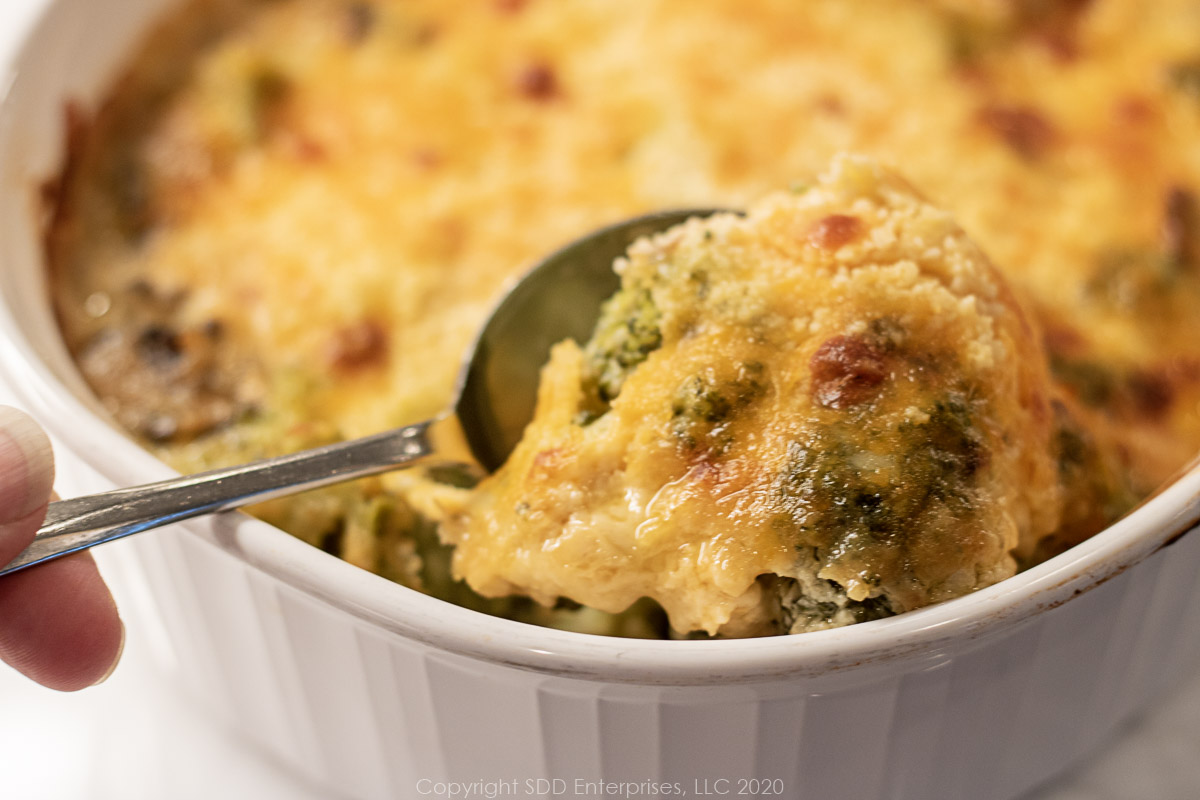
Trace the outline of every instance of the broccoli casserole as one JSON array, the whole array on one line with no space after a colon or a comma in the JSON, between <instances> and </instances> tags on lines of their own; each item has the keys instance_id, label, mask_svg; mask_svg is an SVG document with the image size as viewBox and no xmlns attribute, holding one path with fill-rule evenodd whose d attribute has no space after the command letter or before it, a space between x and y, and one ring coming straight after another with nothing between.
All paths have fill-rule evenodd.
<instances>
[{"instance_id":1,"label":"broccoli casserole","mask_svg":"<svg viewBox=\"0 0 1200 800\"><path fill-rule=\"evenodd\" d=\"M1196 194L1200 186L1200 59L1200 4L1191 0L940 0L808 0L706 0L682 5L661 0L453 0L188 0L146 39L101 106L69 109L69 157L60 179L47 186L50 282L67 345L112 417L176 467L191 471L369 433L430 416L447 402L460 355L503 286L541 255L586 231L633 214L670 207L745 207L785 186L799 198L838 152L862 153L893 167L954 221L1031 305L1033 352L1044 346L1060 396L1048 405L1060 483L1075 487L1045 519L1031 499L1027 538L1000 527L987 533L1008 546L987 581L1047 557L1101 527L1187 460L1200 446L1200 273ZM641 602L626 613L479 596L453 577L437 521L470 500L461 475L398 473L259 507L255 513L317 546L399 582L474 607L549 624L634 636L666 633L654 603ZM787 628L903 610L910 600L869 603L857 585L837 584L831 596L788 600ZM883 322L864 347L887 350L894 337ZM1129 487L1096 503L1098 486ZM709 633L722 627L712 618L694 624Z\"/></svg>"}]
</instances>

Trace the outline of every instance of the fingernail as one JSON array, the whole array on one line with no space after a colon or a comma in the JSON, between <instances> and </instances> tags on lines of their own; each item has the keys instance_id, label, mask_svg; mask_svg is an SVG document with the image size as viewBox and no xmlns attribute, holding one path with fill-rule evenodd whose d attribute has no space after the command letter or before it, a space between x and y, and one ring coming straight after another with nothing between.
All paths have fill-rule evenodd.
<instances>
[{"instance_id":1,"label":"fingernail","mask_svg":"<svg viewBox=\"0 0 1200 800\"><path fill-rule=\"evenodd\" d=\"M20 519L32 513L45 504L51 492L54 478L54 462L50 440L40 426L28 415L12 407L0 406L0 523Z\"/></svg>"},{"instance_id":2,"label":"fingernail","mask_svg":"<svg viewBox=\"0 0 1200 800\"><path fill-rule=\"evenodd\" d=\"M107 681L116 670L121 660L126 640L126 631L123 622L121 624L121 636L119 644L114 660L108 669L92 686L97 686Z\"/></svg>"}]
</instances>

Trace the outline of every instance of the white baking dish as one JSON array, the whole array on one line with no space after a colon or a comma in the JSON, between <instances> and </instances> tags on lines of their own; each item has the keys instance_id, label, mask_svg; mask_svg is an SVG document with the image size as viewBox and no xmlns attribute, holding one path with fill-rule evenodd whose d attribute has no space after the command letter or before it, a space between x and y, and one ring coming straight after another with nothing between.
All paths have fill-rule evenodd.
<instances>
[{"instance_id":1,"label":"white baking dish","mask_svg":"<svg viewBox=\"0 0 1200 800\"><path fill-rule=\"evenodd\" d=\"M445 797L475 780L475 795L570 797L623 795L596 782L621 783L629 796L738 794L740 789L793 798L1010 798L1049 777L1102 741L1117 724L1200 661L1200 536L1186 535L1200 515L1200 472L1192 472L1120 523L1061 557L972 596L906 615L843 629L761 640L665 642L601 638L530 627L453 607L368 574L248 517L232 515L175 526L97 552L120 597L130 636L149 639L167 673L277 756L340 794L358 797ZM60 493L70 495L165 477L170 471L109 424L78 377L58 337L44 287L36 188L61 163L65 103L94 101L136 38L168 0L24 0L29 15L14 13L0 55L0 225L0 377L56 438Z\"/></svg>"}]
</instances>

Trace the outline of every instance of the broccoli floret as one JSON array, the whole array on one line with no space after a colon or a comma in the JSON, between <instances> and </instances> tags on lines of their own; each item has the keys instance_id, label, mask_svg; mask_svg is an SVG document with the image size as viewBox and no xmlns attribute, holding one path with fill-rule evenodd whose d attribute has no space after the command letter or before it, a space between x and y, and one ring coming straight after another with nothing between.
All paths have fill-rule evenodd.
<instances>
[{"instance_id":1,"label":"broccoli floret","mask_svg":"<svg viewBox=\"0 0 1200 800\"><path fill-rule=\"evenodd\" d=\"M806 439L790 443L787 460L775 481L776 500L780 515L775 524L790 539L799 559L815 558L816 571L839 564L853 569L872 596L859 601L877 599L892 602L891 589L915 582L909 557L940 538L952 543L955 529L977 525L979 513L975 503L979 481L990 455L975 418L969 387L932 391L922 403L922 419L881 426L866 423L855 413L843 413L814 429ZM803 606L800 598L792 598L794 617L817 624L822 612L821 605ZM869 457L869 443L889 438L888 455L880 461ZM866 615L889 610L868 605L853 611ZM813 601L830 602L828 597L809 597Z\"/></svg>"},{"instance_id":2,"label":"broccoli floret","mask_svg":"<svg viewBox=\"0 0 1200 800\"><path fill-rule=\"evenodd\" d=\"M675 434L686 448L693 449L702 444L714 455L721 455L732 442L726 424L741 411L766 393L765 368L759 361L741 364L735 376L720 380L710 370L690 377L678 388L672 404Z\"/></svg>"},{"instance_id":3,"label":"broccoli floret","mask_svg":"<svg viewBox=\"0 0 1200 800\"><path fill-rule=\"evenodd\" d=\"M764 394L766 390L764 379L765 366L758 362L748 362L739 367L737 376L731 380L718 381L711 375L694 375L682 384L675 395L672 408L674 416L692 422L720 423Z\"/></svg>"},{"instance_id":4,"label":"broccoli floret","mask_svg":"<svg viewBox=\"0 0 1200 800\"><path fill-rule=\"evenodd\" d=\"M592 338L585 348L586 364L586 380L600 404L606 406L618 395L626 378L652 352L661 346L660 313L648 289L631 287L619 291L603 305L598 323Z\"/></svg>"},{"instance_id":5,"label":"broccoli floret","mask_svg":"<svg viewBox=\"0 0 1200 800\"><path fill-rule=\"evenodd\" d=\"M677 418L682 418L691 423L696 422L719 423L728 418L734 407L730 399L702 376L696 375L687 380L678 390L672 406L673 415Z\"/></svg>"},{"instance_id":6,"label":"broccoli floret","mask_svg":"<svg viewBox=\"0 0 1200 800\"><path fill-rule=\"evenodd\" d=\"M780 604L780 633L797 633L862 622L892 616L895 612L884 597L870 598L860 601L850 600L840 586L833 582L816 579L807 589L797 580L790 578L776 578L773 587Z\"/></svg>"}]
</instances>

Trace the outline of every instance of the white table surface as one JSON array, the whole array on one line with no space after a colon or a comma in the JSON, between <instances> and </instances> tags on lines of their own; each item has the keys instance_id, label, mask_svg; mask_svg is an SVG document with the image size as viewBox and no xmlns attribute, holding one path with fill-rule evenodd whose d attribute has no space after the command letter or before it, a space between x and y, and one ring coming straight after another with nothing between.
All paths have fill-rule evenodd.
<instances>
[{"instance_id":1,"label":"white table surface","mask_svg":"<svg viewBox=\"0 0 1200 800\"><path fill-rule=\"evenodd\" d=\"M40 688L0 664L0 798L19 800L277 800L313 800L335 796L296 777L202 713L155 672L143 643L135 637L128 639L122 664L105 684L71 695ZM1195 800L1200 797L1200 673L1150 709L1080 767L1022 800ZM0 0L0 53L21 35L42 0ZM8 77L0 73L0 92ZM0 386L0 403L8 400Z\"/></svg>"}]
</instances>

